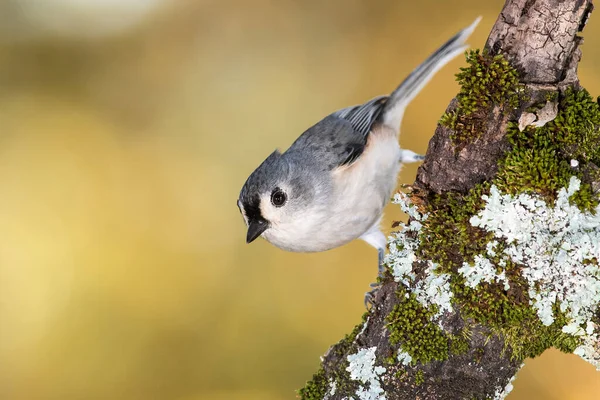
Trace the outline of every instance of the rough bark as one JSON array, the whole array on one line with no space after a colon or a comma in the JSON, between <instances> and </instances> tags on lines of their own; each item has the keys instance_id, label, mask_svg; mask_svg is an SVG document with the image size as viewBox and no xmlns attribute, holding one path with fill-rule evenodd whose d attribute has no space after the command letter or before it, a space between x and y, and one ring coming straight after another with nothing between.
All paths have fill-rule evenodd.
<instances>
[{"instance_id":1,"label":"rough bark","mask_svg":"<svg viewBox=\"0 0 600 400\"><path fill-rule=\"evenodd\" d=\"M486 47L492 54L502 54L521 74L521 81L530 89L531 101L524 108L535 102L548 91L570 86L578 87L577 67L582 55L579 46L584 40L577 35L584 27L593 8L592 0L571 0L567 1L551 0L508 0L498 18L487 40ZM454 190L465 191L477 184L492 177L497 171L497 161L506 149L506 125L510 116L501 114L497 109L489 117L491 122L479 140L466 146L457 154L450 138L449 129L439 125L431 141L423 164L418 172L416 183L418 187L427 191L437 193ZM447 111L452 110L457 106L454 98Z\"/></svg>"},{"instance_id":2,"label":"rough bark","mask_svg":"<svg viewBox=\"0 0 600 400\"><path fill-rule=\"evenodd\" d=\"M457 149L451 138L452 130L439 124L431 141L423 164L419 169L414 187L422 199L432 194L452 191L465 193L476 185L493 177L498 169L498 160L509 146L506 136L508 121L518 119L518 115L529 106L543 99L549 91L557 91L569 87L579 88L577 66L580 59L582 38L577 35L584 27L593 8L592 0L507 0L487 40L486 49L492 54L502 54L520 74L521 82L528 87L529 98L516 110L507 113L497 107L487 116L486 130L476 140ZM519 369L522 361L513 359L510 351L506 351L505 339L501 335L491 334L487 326L475 325L469 339L467 352L460 355L452 355L446 360L414 365L387 365L386 378L381 383L386 399L477 399L494 398L494 388L504 388ZM351 340L360 348L376 347L378 359L388 357L397 347L390 344L387 317L398 300L396 293L399 284L388 280L378 291L363 330ZM331 382L338 376L345 373L347 356L357 349L342 341L330 349L323 359L323 380ZM444 331L450 334L459 334L466 320L456 306L453 312L444 314L440 322ZM324 396L328 399L348 399L347 391L333 390ZM414 377L418 370L425 381L415 384ZM455 98L450 104L447 111L455 110L458 102ZM401 369L402 375L394 374Z\"/></svg>"}]
</instances>

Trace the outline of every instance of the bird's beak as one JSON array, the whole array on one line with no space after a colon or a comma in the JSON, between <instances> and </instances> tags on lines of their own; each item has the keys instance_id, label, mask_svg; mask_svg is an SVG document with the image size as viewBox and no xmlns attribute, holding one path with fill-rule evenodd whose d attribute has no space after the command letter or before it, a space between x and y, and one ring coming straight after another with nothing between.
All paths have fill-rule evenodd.
<instances>
[{"instance_id":1,"label":"bird's beak","mask_svg":"<svg viewBox=\"0 0 600 400\"><path fill-rule=\"evenodd\" d=\"M269 223L265 219L261 218L257 218L249 221L246 242L250 243L260 236L269 226Z\"/></svg>"}]
</instances>

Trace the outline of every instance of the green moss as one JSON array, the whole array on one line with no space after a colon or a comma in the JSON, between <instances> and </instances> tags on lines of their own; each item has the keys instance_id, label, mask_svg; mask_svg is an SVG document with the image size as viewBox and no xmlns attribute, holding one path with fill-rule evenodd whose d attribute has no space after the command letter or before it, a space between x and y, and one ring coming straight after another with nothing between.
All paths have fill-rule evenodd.
<instances>
[{"instance_id":1,"label":"green moss","mask_svg":"<svg viewBox=\"0 0 600 400\"><path fill-rule=\"evenodd\" d=\"M358 335L363 329L368 317L368 312L364 312L361 318L361 322L354 327L352 331L348 334L339 342L335 345L334 352L339 356L346 355L350 353L351 348L355 347L355 340Z\"/></svg>"},{"instance_id":2,"label":"green moss","mask_svg":"<svg viewBox=\"0 0 600 400\"><path fill-rule=\"evenodd\" d=\"M559 92L557 91L551 90L553 91L549 91L545 94L544 99L548 102L555 102L557 101L559 96Z\"/></svg>"},{"instance_id":3,"label":"green moss","mask_svg":"<svg viewBox=\"0 0 600 400\"><path fill-rule=\"evenodd\" d=\"M598 103L594 101L586 90L577 90L569 89L565 93L560 102L560 111L555 120L545 126L544 130L548 131L556 137L555 143L561 143L565 156L580 160L592 162L597 165L600 164L600 146L598 146L600 139L600 107Z\"/></svg>"},{"instance_id":4,"label":"green moss","mask_svg":"<svg viewBox=\"0 0 600 400\"><path fill-rule=\"evenodd\" d=\"M315 373L310 381L308 381L304 387L298 391L300 398L304 400L322 400L325 396L329 389L329 385L328 380L323 367L320 367L316 374Z\"/></svg>"},{"instance_id":5,"label":"green moss","mask_svg":"<svg viewBox=\"0 0 600 400\"><path fill-rule=\"evenodd\" d=\"M535 315L528 319L522 320L520 324L509 324L499 325L495 327L496 332L504 337L507 344L512 352L512 358L519 360L523 360L527 358L532 358L540 355L547 349L551 347L556 348L565 353L571 353L581 344L580 339L571 335L562 332L562 328L568 322L564 315L557 308L554 309L556 318L553 324L549 326L544 326Z\"/></svg>"},{"instance_id":6,"label":"green moss","mask_svg":"<svg viewBox=\"0 0 600 400\"><path fill-rule=\"evenodd\" d=\"M482 347L478 347L474 349L473 356L473 361L477 363L480 363L485 353L485 349Z\"/></svg>"},{"instance_id":7,"label":"green moss","mask_svg":"<svg viewBox=\"0 0 600 400\"><path fill-rule=\"evenodd\" d=\"M539 128L529 127L520 132L515 122L509 123L507 134L511 149L499 163L499 171L493 182L501 191L512 194L523 193L536 193L542 195L549 203L553 202L559 189L568 186L570 177L577 176L583 183L580 189L570 200L583 210L592 211L598 204L598 196L594 194L582 171L586 170L589 164L596 165L600 164L600 108L587 91L568 89L561 97L559 104L559 112L554 120ZM571 159L577 160L580 166L575 170L570 164Z\"/></svg>"},{"instance_id":8,"label":"green moss","mask_svg":"<svg viewBox=\"0 0 600 400\"><path fill-rule=\"evenodd\" d=\"M432 321L435 311L424 307L418 302L414 294L410 294L401 286L397 292L398 302L387 317L388 327L390 334L390 343L393 345L401 344L401 349L412 357L413 363L416 362L426 363L435 360L447 360L449 353L449 345L448 338L440 327Z\"/></svg>"},{"instance_id":9,"label":"green moss","mask_svg":"<svg viewBox=\"0 0 600 400\"><path fill-rule=\"evenodd\" d=\"M348 363L344 362L337 365L328 375L322 366L320 368L310 381L306 383L305 387L299 390L298 394L301 400L322 400L331 388L330 386L335 383L336 387L336 393L347 396L350 396L355 393L359 388L359 383L350 379L348 372L346 370Z\"/></svg>"},{"instance_id":10,"label":"green moss","mask_svg":"<svg viewBox=\"0 0 600 400\"><path fill-rule=\"evenodd\" d=\"M419 386L423 384L424 382L424 374L422 370L417 370L414 375L415 385Z\"/></svg>"},{"instance_id":11,"label":"green moss","mask_svg":"<svg viewBox=\"0 0 600 400\"><path fill-rule=\"evenodd\" d=\"M472 261L474 256L483 252L487 243L493 238L492 234L471 225L469 219L481 209L484 205L481 199L482 195L489 192L489 184L479 184L466 195L453 192L448 192L430 197L427 202L427 211L429 215L419 236L421 245L417 252L420 259L436 261L440 266L440 272L453 273L461 266L463 261Z\"/></svg>"},{"instance_id":12,"label":"green moss","mask_svg":"<svg viewBox=\"0 0 600 400\"><path fill-rule=\"evenodd\" d=\"M472 50L466 53L467 65L456 76L461 88L457 98L458 104L455 110L445 113L440 120L440 124L452 129L451 139L459 149L463 144L474 141L484 131L490 113L495 106L500 106L504 111L513 109L517 107L524 92L524 86L520 84L518 74L501 55L491 56L486 52L482 53L478 50Z\"/></svg>"},{"instance_id":13,"label":"green moss","mask_svg":"<svg viewBox=\"0 0 600 400\"><path fill-rule=\"evenodd\" d=\"M469 342L465 336L461 335L453 336L455 335L450 335L450 353L453 355L461 355L467 353L469 349Z\"/></svg>"},{"instance_id":14,"label":"green moss","mask_svg":"<svg viewBox=\"0 0 600 400\"><path fill-rule=\"evenodd\" d=\"M404 379L407 375L407 371L404 369L399 369L394 375L395 378L399 380L400 380Z\"/></svg>"}]
</instances>

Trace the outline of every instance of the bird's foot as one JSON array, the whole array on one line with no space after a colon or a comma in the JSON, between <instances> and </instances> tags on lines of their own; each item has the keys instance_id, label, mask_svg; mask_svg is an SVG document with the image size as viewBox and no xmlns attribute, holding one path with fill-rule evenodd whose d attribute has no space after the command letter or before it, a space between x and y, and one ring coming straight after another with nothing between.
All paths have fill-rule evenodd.
<instances>
[{"instance_id":1,"label":"bird's foot","mask_svg":"<svg viewBox=\"0 0 600 400\"><path fill-rule=\"evenodd\" d=\"M400 162L403 163L412 163L422 161L424 160L425 156L423 155L418 154L410 150L404 149L402 149L401 152Z\"/></svg>"},{"instance_id":2,"label":"bird's foot","mask_svg":"<svg viewBox=\"0 0 600 400\"><path fill-rule=\"evenodd\" d=\"M378 249L378 278L383 278L383 275L385 271L384 263L384 259L385 253L384 249Z\"/></svg>"},{"instance_id":3,"label":"bird's foot","mask_svg":"<svg viewBox=\"0 0 600 400\"><path fill-rule=\"evenodd\" d=\"M374 302L375 296L377 292L381 287L384 273L385 272L384 263L384 256L385 254L384 249L378 249L378 276L377 281L370 284L371 290L365 293L364 303L366 308L369 309L369 306L374 307Z\"/></svg>"},{"instance_id":4,"label":"bird's foot","mask_svg":"<svg viewBox=\"0 0 600 400\"><path fill-rule=\"evenodd\" d=\"M374 304L376 294L380 288L379 286L373 287L373 285L378 285L375 283L370 286L374 288L373 289L365 293L364 302L365 308L368 310L374 307L375 303Z\"/></svg>"}]
</instances>

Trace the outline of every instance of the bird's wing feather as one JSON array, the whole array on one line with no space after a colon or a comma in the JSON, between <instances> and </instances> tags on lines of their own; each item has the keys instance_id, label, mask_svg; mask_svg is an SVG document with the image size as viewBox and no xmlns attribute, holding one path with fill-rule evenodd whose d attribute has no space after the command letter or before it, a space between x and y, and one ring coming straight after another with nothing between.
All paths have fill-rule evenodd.
<instances>
[{"instance_id":1,"label":"bird's wing feather","mask_svg":"<svg viewBox=\"0 0 600 400\"><path fill-rule=\"evenodd\" d=\"M332 169L345 165L350 165L360 158L366 145L368 136L377 121L398 132L405 108L408 104L440 68L466 49L465 42L481 19L477 18L470 26L464 29L444 44L410 74L390 96L379 96L363 104L340 109L322 120L306 131L297 139L286 153L290 156L298 157L304 161L308 161L320 168Z\"/></svg>"},{"instance_id":2,"label":"bird's wing feather","mask_svg":"<svg viewBox=\"0 0 600 400\"><path fill-rule=\"evenodd\" d=\"M353 110L347 109L341 110L326 117L303 133L286 152L287 157L301 158L306 162L310 162L323 169L332 170L343 165L350 165L360 158L366 145L368 130L366 132L357 130L354 125L361 127L366 124L369 117L367 110L359 110L360 106ZM344 111L341 117L336 114Z\"/></svg>"},{"instance_id":3,"label":"bird's wing feather","mask_svg":"<svg viewBox=\"0 0 600 400\"><path fill-rule=\"evenodd\" d=\"M332 113L332 115L349 121L354 129L366 137L370 131L373 125L383 110L388 97L389 96L379 96L363 104L358 105L345 108Z\"/></svg>"}]
</instances>

